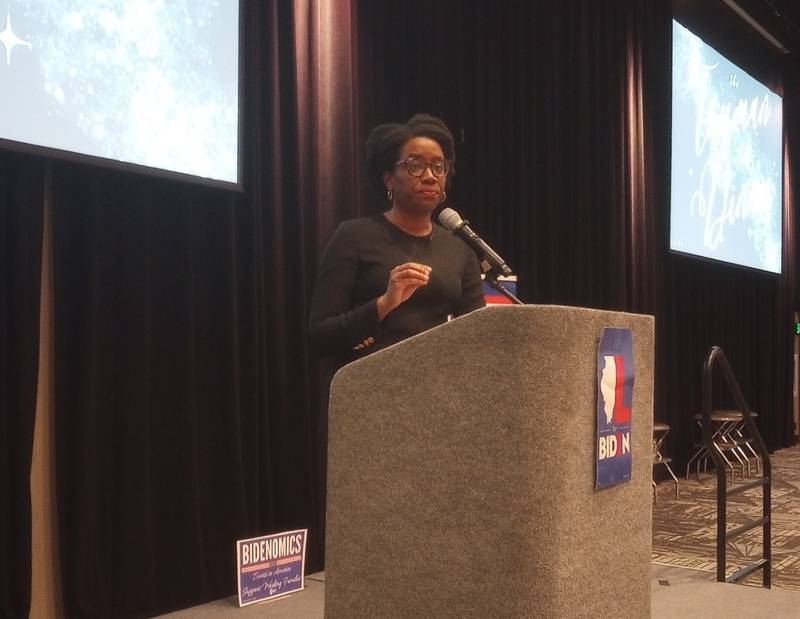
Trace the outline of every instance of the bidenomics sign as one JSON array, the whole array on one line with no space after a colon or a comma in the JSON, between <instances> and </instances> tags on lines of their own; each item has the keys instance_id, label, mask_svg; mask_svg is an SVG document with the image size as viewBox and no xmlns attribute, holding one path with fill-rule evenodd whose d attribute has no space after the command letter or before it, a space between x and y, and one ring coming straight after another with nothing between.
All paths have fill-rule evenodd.
<instances>
[{"instance_id":1,"label":"bidenomics sign","mask_svg":"<svg viewBox=\"0 0 800 619\"><path fill-rule=\"evenodd\" d=\"M233 184L239 183L239 0L0 0L0 138L5 146L28 145L54 150L55 154L73 153Z\"/></svg>"},{"instance_id":2,"label":"bidenomics sign","mask_svg":"<svg viewBox=\"0 0 800 619\"><path fill-rule=\"evenodd\" d=\"M782 99L768 88L706 44L697 36L674 20L673 26L672 163L670 249L677 251L776 273L781 273L783 168L782 143Z\"/></svg>"}]
</instances>

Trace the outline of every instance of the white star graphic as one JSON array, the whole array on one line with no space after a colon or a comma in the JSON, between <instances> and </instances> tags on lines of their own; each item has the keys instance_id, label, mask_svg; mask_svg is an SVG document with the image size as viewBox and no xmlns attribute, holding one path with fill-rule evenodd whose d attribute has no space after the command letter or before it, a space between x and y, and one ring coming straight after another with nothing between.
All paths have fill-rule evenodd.
<instances>
[{"instance_id":1,"label":"white star graphic","mask_svg":"<svg viewBox=\"0 0 800 619\"><path fill-rule=\"evenodd\" d=\"M11 60L11 54L14 47L20 45L31 48L32 44L18 37L12 28L10 12L7 12L7 19L5 29L0 32L0 43L2 43L5 49L7 65L10 66Z\"/></svg>"}]
</instances>

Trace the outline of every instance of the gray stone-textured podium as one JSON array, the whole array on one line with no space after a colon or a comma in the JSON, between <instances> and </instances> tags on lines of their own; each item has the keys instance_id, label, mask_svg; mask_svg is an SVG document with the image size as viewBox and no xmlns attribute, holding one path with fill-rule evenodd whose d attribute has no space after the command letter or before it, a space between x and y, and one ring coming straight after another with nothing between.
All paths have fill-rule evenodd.
<instances>
[{"instance_id":1,"label":"gray stone-textured podium","mask_svg":"<svg viewBox=\"0 0 800 619\"><path fill-rule=\"evenodd\" d=\"M326 615L327 619L367 617L648 617L650 613L651 463L654 320L648 316L557 306L499 306L482 309L343 367L332 382L330 406L326 563ZM632 482L601 490L594 490L598 344L603 327L627 327L633 331L635 370L632 427Z\"/></svg>"}]
</instances>

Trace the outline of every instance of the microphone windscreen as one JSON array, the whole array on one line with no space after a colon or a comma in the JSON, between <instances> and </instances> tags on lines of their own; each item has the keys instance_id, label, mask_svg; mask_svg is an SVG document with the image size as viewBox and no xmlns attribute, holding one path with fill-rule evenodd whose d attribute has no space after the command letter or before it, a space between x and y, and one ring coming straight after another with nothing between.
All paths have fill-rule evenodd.
<instances>
[{"instance_id":1,"label":"microphone windscreen","mask_svg":"<svg viewBox=\"0 0 800 619\"><path fill-rule=\"evenodd\" d=\"M438 218L443 227L451 231L456 229L463 221L459 214L454 210L450 208L444 208L439 214Z\"/></svg>"}]
</instances>

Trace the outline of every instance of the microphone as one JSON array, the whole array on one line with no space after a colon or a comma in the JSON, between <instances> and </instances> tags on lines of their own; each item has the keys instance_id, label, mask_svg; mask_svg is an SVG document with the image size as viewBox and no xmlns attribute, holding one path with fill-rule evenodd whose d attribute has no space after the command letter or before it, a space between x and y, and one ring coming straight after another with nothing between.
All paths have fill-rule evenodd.
<instances>
[{"instance_id":1,"label":"microphone","mask_svg":"<svg viewBox=\"0 0 800 619\"><path fill-rule=\"evenodd\" d=\"M470 228L467 221L462 219L456 211L450 208L444 208L438 215L439 222L448 230L460 238L475 251L481 261L481 266L484 273L492 271L501 276L507 276L512 274L512 270L499 255Z\"/></svg>"}]
</instances>

